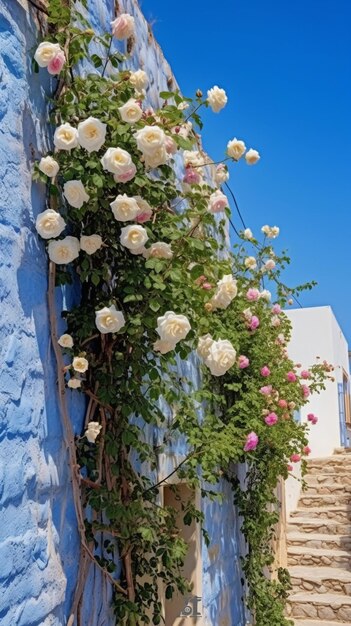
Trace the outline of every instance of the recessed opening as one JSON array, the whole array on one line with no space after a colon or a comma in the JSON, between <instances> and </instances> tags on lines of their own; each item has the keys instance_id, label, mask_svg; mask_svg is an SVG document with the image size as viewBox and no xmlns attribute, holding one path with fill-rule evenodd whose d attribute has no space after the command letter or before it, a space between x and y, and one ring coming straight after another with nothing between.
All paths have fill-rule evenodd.
<instances>
[{"instance_id":1,"label":"recessed opening","mask_svg":"<svg viewBox=\"0 0 351 626\"><path fill-rule=\"evenodd\" d=\"M185 483L179 483L175 485L166 485L163 489L163 502L165 507L170 506L177 510L176 527L180 536L186 543L188 547L188 551L182 574L190 584L192 589L191 593L184 596L176 591L171 599L164 599L164 606L165 626L201 626L202 622L202 579L201 550L200 531L199 524L194 521L189 525L184 524L184 511L182 511L182 503L185 504L190 501L199 509L196 499L196 493Z\"/></svg>"}]
</instances>

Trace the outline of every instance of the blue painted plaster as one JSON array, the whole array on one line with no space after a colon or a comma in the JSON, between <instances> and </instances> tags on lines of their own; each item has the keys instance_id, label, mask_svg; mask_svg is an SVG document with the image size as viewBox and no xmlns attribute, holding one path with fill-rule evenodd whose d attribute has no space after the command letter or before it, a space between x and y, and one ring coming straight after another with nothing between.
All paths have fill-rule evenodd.
<instances>
[{"instance_id":1,"label":"blue painted plaster","mask_svg":"<svg viewBox=\"0 0 351 626\"><path fill-rule=\"evenodd\" d=\"M46 296L47 288L47 262L44 244L38 240L34 226L36 215L46 208L45 188L31 182L32 163L50 148L46 119L45 97L55 86L44 70L37 74L32 73L31 61L38 35L35 12L26 10L17 0L2 0L0 10L0 162L2 174L0 189L0 294L1 301L0 350L0 617L1 626L65 626L76 580L79 545L68 470L57 402L55 368L50 342ZM223 495L223 504L204 501L205 525L212 539L210 549L203 547L203 624L207 626L243 626L237 519L228 485L223 482L217 488ZM172 73L134 0L119 0L120 8L136 17L137 31L135 47L127 65L133 69L144 68L149 77L148 104L158 107L158 91L169 89L168 81ZM100 573L92 572L88 582L83 626L112 626L114 620L108 608L109 590L102 591ZM89 0L89 13L94 29L102 33L108 31L114 16L114 0ZM171 442L160 471L169 472L186 452L185 440ZM76 433L81 431L84 408L78 393L70 392L70 411ZM199 385L199 374L196 357L182 365L182 372ZM57 308L61 311L63 301L70 306L76 295L69 290L57 294ZM160 441L163 432L148 427L148 437L155 442Z\"/></svg>"}]
</instances>

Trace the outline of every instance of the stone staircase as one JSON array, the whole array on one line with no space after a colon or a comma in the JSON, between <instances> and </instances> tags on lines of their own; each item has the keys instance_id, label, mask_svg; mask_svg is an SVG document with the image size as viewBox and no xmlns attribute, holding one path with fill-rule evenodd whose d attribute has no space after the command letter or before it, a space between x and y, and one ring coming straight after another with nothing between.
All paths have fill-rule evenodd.
<instances>
[{"instance_id":1,"label":"stone staircase","mask_svg":"<svg viewBox=\"0 0 351 626\"><path fill-rule=\"evenodd\" d=\"M287 530L287 559L293 589L290 596L287 610L289 618L294 620L296 626L351 626L351 449L339 448L331 458L309 460L307 473L305 479L308 486L306 491L301 494L297 510L290 515Z\"/></svg>"}]
</instances>

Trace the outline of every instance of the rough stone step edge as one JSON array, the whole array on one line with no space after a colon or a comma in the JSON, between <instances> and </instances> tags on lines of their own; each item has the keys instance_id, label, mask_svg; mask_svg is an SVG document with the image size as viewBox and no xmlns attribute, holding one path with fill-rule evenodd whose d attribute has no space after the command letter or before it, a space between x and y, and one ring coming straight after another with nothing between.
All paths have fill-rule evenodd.
<instances>
[{"instance_id":1,"label":"rough stone step edge","mask_svg":"<svg viewBox=\"0 0 351 626\"><path fill-rule=\"evenodd\" d=\"M332 622L328 619L327 621L318 619L319 620L313 620L295 619L294 622L295 626L351 626L350 622L347 623L343 622ZM287 618L290 619L292 618Z\"/></svg>"},{"instance_id":2,"label":"rough stone step edge","mask_svg":"<svg viewBox=\"0 0 351 626\"><path fill-rule=\"evenodd\" d=\"M321 581L328 580L333 580L349 584L351 581L351 571L340 568L333 568L329 566L314 567L297 565L295 566L289 566L288 569L291 578L297 578L305 580Z\"/></svg>"},{"instance_id":3,"label":"rough stone step edge","mask_svg":"<svg viewBox=\"0 0 351 626\"><path fill-rule=\"evenodd\" d=\"M288 546L287 551L288 554L312 556L316 556L337 557L348 557L351 561L351 554L349 551L343 550L323 548L315 548L304 546Z\"/></svg>"},{"instance_id":4,"label":"rough stone step edge","mask_svg":"<svg viewBox=\"0 0 351 626\"><path fill-rule=\"evenodd\" d=\"M312 592L300 592L295 594L290 595L288 600L289 604L293 603L297 603L313 605L323 605L334 606L346 605L351 606L351 597L346 595L339 595L331 593L320 594Z\"/></svg>"}]
</instances>

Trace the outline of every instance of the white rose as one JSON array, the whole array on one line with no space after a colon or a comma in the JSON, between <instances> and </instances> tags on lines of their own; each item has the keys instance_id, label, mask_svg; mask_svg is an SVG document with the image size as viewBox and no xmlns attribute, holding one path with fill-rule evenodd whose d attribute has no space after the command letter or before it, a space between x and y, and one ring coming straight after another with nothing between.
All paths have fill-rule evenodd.
<instances>
[{"instance_id":1,"label":"white rose","mask_svg":"<svg viewBox=\"0 0 351 626\"><path fill-rule=\"evenodd\" d=\"M171 245L164 242L156 242L151 245L150 248L146 249L143 255L146 258L151 258L149 257L164 259L170 259L174 256L171 247Z\"/></svg>"},{"instance_id":2,"label":"white rose","mask_svg":"<svg viewBox=\"0 0 351 626\"><path fill-rule=\"evenodd\" d=\"M103 243L101 236L97 234L91 235L82 235L80 239L80 248L85 252L90 255L95 253L96 251L100 249Z\"/></svg>"},{"instance_id":3,"label":"white rose","mask_svg":"<svg viewBox=\"0 0 351 626\"><path fill-rule=\"evenodd\" d=\"M153 346L154 350L160 352L161 354L165 354L175 349L175 347L176 343L163 340L159 339L154 342Z\"/></svg>"},{"instance_id":4,"label":"white rose","mask_svg":"<svg viewBox=\"0 0 351 626\"><path fill-rule=\"evenodd\" d=\"M40 67L47 67L49 64L56 56L61 50L60 45L49 42L43 41L38 47L35 53L34 58L37 63Z\"/></svg>"},{"instance_id":5,"label":"white rose","mask_svg":"<svg viewBox=\"0 0 351 626\"><path fill-rule=\"evenodd\" d=\"M36 229L40 236L45 239L49 239L54 238L59 236L64 229L66 225L65 221L60 214L55 211L51 209L48 209L43 212L39 214L36 219Z\"/></svg>"},{"instance_id":6,"label":"white rose","mask_svg":"<svg viewBox=\"0 0 351 626\"><path fill-rule=\"evenodd\" d=\"M184 150L183 154L184 166L186 167L190 167L195 168L203 166L206 161L206 155L205 155L199 151L188 150Z\"/></svg>"},{"instance_id":7,"label":"white rose","mask_svg":"<svg viewBox=\"0 0 351 626\"><path fill-rule=\"evenodd\" d=\"M226 165L225 165L221 163L217 165L215 172L214 179L216 184L220 186L221 185L225 183L229 178L229 173L227 168Z\"/></svg>"},{"instance_id":8,"label":"white rose","mask_svg":"<svg viewBox=\"0 0 351 626\"><path fill-rule=\"evenodd\" d=\"M188 107L189 109L189 103L188 103L184 101L182 102L177 105L177 109L181 111L183 111L187 109Z\"/></svg>"},{"instance_id":9,"label":"white rose","mask_svg":"<svg viewBox=\"0 0 351 626\"><path fill-rule=\"evenodd\" d=\"M118 40L122 40L127 39L133 35L135 30L135 21L133 16L127 13L123 13L117 18L111 22L112 32L113 36L117 38Z\"/></svg>"},{"instance_id":10,"label":"white rose","mask_svg":"<svg viewBox=\"0 0 351 626\"><path fill-rule=\"evenodd\" d=\"M135 251L143 247L148 239L148 236L145 228L139 225L132 225L130 226L126 226L121 229L120 241L121 245L127 248L131 251Z\"/></svg>"},{"instance_id":11,"label":"white rose","mask_svg":"<svg viewBox=\"0 0 351 626\"><path fill-rule=\"evenodd\" d=\"M81 385L82 381L79 379L75 377L73 377L67 382L67 386L72 389L76 389L81 387Z\"/></svg>"},{"instance_id":12,"label":"white rose","mask_svg":"<svg viewBox=\"0 0 351 626\"><path fill-rule=\"evenodd\" d=\"M268 259L264 265L264 269L265 271L269 271L273 270L276 266L276 264L274 260L273 259Z\"/></svg>"},{"instance_id":13,"label":"white rose","mask_svg":"<svg viewBox=\"0 0 351 626\"><path fill-rule=\"evenodd\" d=\"M116 310L115 305L111 305L110 307L104 307L100 310L96 311L95 318L95 323L100 333L104 334L118 332L125 324L125 320L124 316L122 312Z\"/></svg>"},{"instance_id":14,"label":"white rose","mask_svg":"<svg viewBox=\"0 0 351 626\"><path fill-rule=\"evenodd\" d=\"M68 236L63 239L54 241L50 241L48 247L48 253L50 260L57 264L67 264L71 262L78 257L79 253L79 241L76 237Z\"/></svg>"},{"instance_id":15,"label":"white rose","mask_svg":"<svg viewBox=\"0 0 351 626\"><path fill-rule=\"evenodd\" d=\"M54 178L57 174L59 170L59 165L56 160L54 160L51 156L47 156L42 158L41 159L38 166L40 171L44 173L46 175L51 178Z\"/></svg>"},{"instance_id":16,"label":"white rose","mask_svg":"<svg viewBox=\"0 0 351 626\"><path fill-rule=\"evenodd\" d=\"M60 336L58 340L57 340L59 345L64 348L72 348L74 344L72 336L68 334L64 334Z\"/></svg>"},{"instance_id":17,"label":"white rose","mask_svg":"<svg viewBox=\"0 0 351 626\"><path fill-rule=\"evenodd\" d=\"M157 167L166 163L169 157L169 156L165 148L163 146L163 148L156 149L152 155L148 154L143 154L144 158L145 166L152 169Z\"/></svg>"},{"instance_id":18,"label":"white rose","mask_svg":"<svg viewBox=\"0 0 351 626\"><path fill-rule=\"evenodd\" d=\"M191 122L189 121L181 125L179 129L177 134L182 137L186 139L189 135L192 130L193 127ZM176 130L174 129L173 129L174 131Z\"/></svg>"},{"instance_id":19,"label":"white rose","mask_svg":"<svg viewBox=\"0 0 351 626\"><path fill-rule=\"evenodd\" d=\"M212 305L216 308L226 309L230 304L237 294L237 282L232 275L225 275L217 284L217 289L211 301Z\"/></svg>"},{"instance_id":20,"label":"white rose","mask_svg":"<svg viewBox=\"0 0 351 626\"><path fill-rule=\"evenodd\" d=\"M243 231L243 235L242 235L246 240L250 240L253 239L253 234L251 230L251 229L248 228Z\"/></svg>"},{"instance_id":21,"label":"white rose","mask_svg":"<svg viewBox=\"0 0 351 626\"><path fill-rule=\"evenodd\" d=\"M84 148L90 153L94 151L97 151L101 148L105 141L106 133L106 124L95 118L91 116L84 121L78 124L78 141L80 146Z\"/></svg>"},{"instance_id":22,"label":"white rose","mask_svg":"<svg viewBox=\"0 0 351 626\"><path fill-rule=\"evenodd\" d=\"M143 112L139 104L135 99L131 98L121 107L118 108L121 116L122 121L131 124L138 122L141 119Z\"/></svg>"},{"instance_id":23,"label":"white rose","mask_svg":"<svg viewBox=\"0 0 351 626\"><path fill-rule=\"evenodd\" d=\"M237 161L243 156L246 150L246 148L245 143L241 140L237 140L239 139L235 138L227 143L227 153L230 158L232 158Z\"/></svg>"},{"instance_id":24,"label":"white rose","mask_svg":"<svg viewBox=\"0 0 351 626\"><path fill-rule=\"evenodd\" d=\"M164 132L160 127L156 126L146 126L134 134L137 144L138 149L145 155L149 155L152 157L156 151L163 148L165 151L165 146L166 136Z\"/></svg>"},{"instance_id":25,"label":"white rose","mask_svg":"<svg viewBox=\"0 0 351 626\"><path fill-rule=\"evenodd\" d=\"M255 258L255 257L250 256L245 259L244 264L247 269L253 270L257 268L257 262Z\"/></svg>"},{"instance_id":26,"label":"white rose","mask_svg":"<svg viewBox=\"0 0 351 626\"><path fill-rule=\"evenodd\" d=\"M279 317L280 316L274 315L271 319L271 326L276 327L280 326L281 325L281 321Z\"/></svg>"},{"instance_id":27,"label":"white rose","mask_svg":"<svg viewBox=\"0 0 351 626\"><path fill-rule=\"evenodd\" d=\"M211 335L207 334L199 337L197 349L197 353L204 361L208 357L209 351L214 341Z\"/></svg>"},{"instance_id":28,"label":"white rose","mask_svg":"<svg viewBox=\"0 0 351 626\"><path fill-rule=\"evenodd\" d=\"M259 152L253 149L249 149L246 154L245 157L245 159L248 165L252 165L259 161L260 157Z\"/></svg>"},{"instance_id":29,"label":"white rose","mask_svg":"<svg viewBox=\"0 0 351 626\"><path fill-rule=\"evenodd\" d=\"M213 376L219 376L223 375L234 365L236 358L236 351L229 340L220 340L214 341L210 347L208 355L205 361L205 363L209 368Z\"/></svg>"},{"instance_id":30,"label":"white rose","mask_svg":"<svg viewBox=\"0 0 351 626\"><path fill-rule=\"evenodd\" d=\"M131 72L129 80L132 85L138 92L142 92L142 90L147 88L148 82L148 77L145 71L144 71L140 69L134 72Z\"/></svg>"},{"instance_id":31,"label":"white rose","mask_svg":"<svg viewBox=\"0 0 351 626\"><path fill-rule=\"evenodd\" d=\"M207 100L213 112L218 112L225 107L228 100L227 96L225 91L217 86L214 87L207 91Z\"/></svg>"},{"instance_id":32,"label":"white rose","mask_svg":"<svg viewBox=\"0 0 351 626\"><path fill-rule=\"evenodd\" d=\"M90 443L95 443L96 439L100 433L102 426L97 422L91 421L93 422L89 422L88 426L84 434L84 435Z\"/></svg>"},{"instance_id":33,"label":"white rose","mask_svg":"<svg viewBox=\"0 0 351 626\"><path fill-rule=\"evenodd\" d=\"M280 230L279 227L275 226L271 227L267 225L265 225L261 228L261 232L263 232L267 237L272 239L276 238L279 234Z\"/></svg>"},{"instance_id":34,"label":"white rose","mask_svg":"<svg viewBox=\"0 0 351 626\"><path fill-rule=\"evenodd\" d=\"M87 359L83 357L75 357L73 360L72 364L73 368L76 372L83 373L87 371L89 367L89 363Z\"/></svg>"},{"instance_id":35,"label":"white rose","mask_svg":"<svg viewBox=\"0 0 351 626\"><path fill-rule=\"evenodd\" d=\"M213 213L217 213L222 212L226 209L225 208L229 207L229 203L227 197L218 188L218 190L211 194L209 200L208 209Z\"/></svg>"},{"instance_id":36,"label":"white rose","mask_svg":"<svg viewBox=\"0 0 351 626\"><path fill-rule=\"evenodd\" d=\"M243 310L243 314L244 316L247 321L251 321L251 320L253 316L252 312L250 308L245 308L247 309Z\"/></svg>"},{"instance_id":37,"label":"white rose","mask_svg":"<svg viewBox=\"0 0 351 626\"><path fill-rule=\"evenodd\" d=\"M104 169L116 175L122 175L131 168L134 164L132 160L131 156L126 150L119 148L108 148L108 149L101 159L101 162Z\"/></svg>"},{"instance_id":38,"label":"white rose","mask_svg":"<svg viewBox=\"0 0 351 626\"><path fill-rule=\"evenodd\" d=\"M260 292L260 298L261 298L267 301L267 302L271 300L271 292L269 290L265 289Z\"/></svg>"},{"instance_id":39,"label":"white rose","mask_svg":"<svg viewBox=\"0 0 351 626\"><path fill-rule=\"evenodd\" d=\"M164 315L157 318L157 326L156 330L162 340L171 343L175 344L186 337L191 328L188 318L183 315L177 314L172 311L167 311Z\"/></svg>"},{"instance_id":40,"label":"white rose","mask_svg":"<svg viewBox=\"0 0 351 626\"><path fill-rule=\"evenodd\" d=\"M270 236L271 238L275 238L279 235L280 231L280 228L276 226L272 226L274 227L271 227L271 231Z\"/></svg>"},{"instance_id":41,"label":"white rose","mask_svg":"<svg viewBox=\"0 0 351 626\"><path fill-rule=\"evenodd\" d=\"M76 208L81 208L85 202L88 202L90 198L86 192L84 187L81 181L76 180L72 180L65 183L63 187L63 194L70 205Z\"/></svg>"},{"instance_id":42,"label":"white rose","mask_svg":"<svg viewBox=\"0 0 351 626\"><path fill-rule=\"evenodd\" d=\"M64 123L55 130L54 137L54 144L57 149L66 150L70 150L78 146L78 131L68 123Z\"/></svg>"},{"instance_id":43,"label":"white rose","mask_svg":"<svg viewBox=\"0 0 351 626\"><path fill-rule=\"evenodd\" d=\"M121 195L120 193L116 198L110 205L114 216L117 221L131 221L135 219L138 214L140 210L137 202L135 198L129 197L125 194Z\"/></svg>"}]
</instances>

